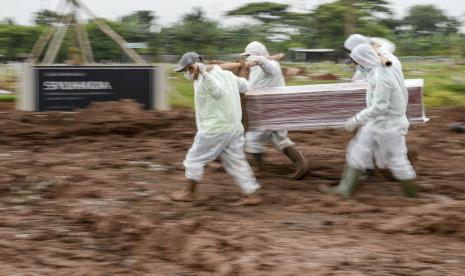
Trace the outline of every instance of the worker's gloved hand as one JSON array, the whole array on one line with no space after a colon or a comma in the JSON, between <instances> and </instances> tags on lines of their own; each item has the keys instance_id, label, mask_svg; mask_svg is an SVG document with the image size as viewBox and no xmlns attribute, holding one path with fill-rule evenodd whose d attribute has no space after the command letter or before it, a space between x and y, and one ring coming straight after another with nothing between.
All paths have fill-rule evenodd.
<instances>
[{"instance_id":1,"label":"worker's gloved hand","mask_svg":"<svg viewBox=\"0 0 465 276\"><path fill-rule=\"evenodd\" d=\"M266 57L262 56L249 56L248 58L247 56L247 61L254 62L258 63L259 65L263 63L266 59Z\"/></svg>"},{"instance_id":2,"label":"worker's gloved hand","mask_svg":"<svg viewBox=\"0 0 465 276\"><path fill-rule=\"evenodd\" d=\"M356 117L357 116L353 116L345 122L344 127L347 132L352 132L361 125L360 124L357 120Z\"/></svg>"},{"instance_id":3,"label":"worker's gloved hand","mask_svg":"<svg viewBox=\"0 0 465 276\"><path fill-rule=\"evenodd\" d=\"M206 66L202 63L197 63L197 64L199 71L200 75L202 75L202 76L206 74Z\"/></svg>"}]
</instances>

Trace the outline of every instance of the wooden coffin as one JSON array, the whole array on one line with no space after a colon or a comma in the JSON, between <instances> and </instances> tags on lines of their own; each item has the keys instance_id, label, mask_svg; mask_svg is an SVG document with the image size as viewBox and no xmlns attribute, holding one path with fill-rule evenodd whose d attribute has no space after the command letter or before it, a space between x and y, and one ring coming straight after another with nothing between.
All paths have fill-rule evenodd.
<instances>
[{"instance_id":1,"label":"wooden coffin","mask_svg":"<svg viewBox=\"0 0 465 276\"><path fill-rule=\"evenodd\" d=\"M294 130L342 127L345 121L366 107L365 99L367 83L345 83L279 87L253 90L246 93L246 102L245 107L247 119L247 126L249 130ZM407 117L412 124L425 122L428 120L425 115L423 100L423 89L424 83L423 79L407 79L406 84L409 94L409 100L407 112Z\"/></svg>"}]
</instances>

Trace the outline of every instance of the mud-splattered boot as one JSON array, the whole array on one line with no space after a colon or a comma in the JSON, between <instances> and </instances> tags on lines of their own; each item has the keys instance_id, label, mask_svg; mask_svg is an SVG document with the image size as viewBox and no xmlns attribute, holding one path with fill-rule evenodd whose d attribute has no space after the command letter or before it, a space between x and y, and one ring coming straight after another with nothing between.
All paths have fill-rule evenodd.
<instances>
[{"instance_id":1,"label":"mud-splattered boot","mask_svg":"<svg viewBox=\"0 0 465 276\"><path fill-rule=\"evenodd\" d=\"M321 190L325 193L332 194L337 194L342 196L346 198L350 198L357 184L358 184L359 176L361 172L360 170L347 166L344 170L343 175L338 186L329 188L330 187L325 187Z\"/></svg>"},{"instance_id":2,"label":"mud-splattered boot","mask_svg":"<svg viewBox=\"0 0 465 276\"><path fill-rule=\"evenodd\" d=\"M260 205L263 201L263 197L259 196L261 195L254 194L250 194L252 195L245 195L235 203L234 203L230 205L236 207L243 206L255 206Z\"/></svg>"},{"instance_id":3,"label":"mud-splattered boot","mask_svg":"<svg viewBox=\"0 0 465 276\"><path fill-rule=\"evenodd\" d=\"M304 178L307 173L308 168L307 165L304 155L294 147L293 146L289 146L289 147L284 148L283 152L294 164L296 169L295 173L290 178L298 180Z\"/></svg>"},{"instance_id":4,"label":"mud-splattered boot","mask_svg":"<svg viewBox=\"0 0 465 276\"><path fill-rule=\"evenodd\" d=\"M174 192L169 194L169 197L174 201L184 202L188 202L195 201L196 199L195 193L198 182L197 182L193 180L188 180L188 182L183 190Z\"/></svg>"}]
</instances>

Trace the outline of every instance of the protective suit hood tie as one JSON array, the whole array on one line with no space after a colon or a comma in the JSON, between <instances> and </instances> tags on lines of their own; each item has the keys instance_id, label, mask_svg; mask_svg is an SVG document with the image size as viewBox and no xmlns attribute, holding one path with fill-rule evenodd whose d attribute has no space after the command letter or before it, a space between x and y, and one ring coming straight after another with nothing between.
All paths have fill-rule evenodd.
<instances>
[{"instance_id":1,"label":"protective suit hood tie","mask_svg":"<svg viewBox=\"0 0 465 276\"><path fill-rule=\"evenodd\" d=\"M381 61L380 57L370 45L366 44L360 44L352 51L350 55L352 59L365 69L372 69L381 65Z\"/></svg>"}]
</instances>

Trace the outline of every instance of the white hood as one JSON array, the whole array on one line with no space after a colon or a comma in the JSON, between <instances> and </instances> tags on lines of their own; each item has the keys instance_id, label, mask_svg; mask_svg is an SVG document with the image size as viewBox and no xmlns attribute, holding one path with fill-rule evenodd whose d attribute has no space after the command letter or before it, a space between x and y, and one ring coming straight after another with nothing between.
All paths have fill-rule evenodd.
<instances>
[{"instance_id":1,"label":"white hood","mask_svg":"<svg viewBox=\"0 0 465 276\"><path fill-rule=\"evenodd\" d=\"M370 44L370 42L369 38L360 34L352 34L345 40L344 45L344 46L347 50L352 52L358 45L363 44Z\"/></svg>"},{"instance_id":2,"label":"white hood","mask_svg":"<svg viewBox=\"0 0 465 276\"><path fill-rule=\"evenodd\" d=\"M262 43L255 41L250 43L249 43L246 48L244 53L242 53L242 55L259 56L263 56L268 57L269 55L269 53L267 49Z\"/></svg>"},{"instance_id":3,"label":"white hood","mask_svg":"<svg viewBox=\"0 0 465 276\"><path fill-rule=\"evenodd\" d=\"M377 67L381 65L381 61L379 56L372 47L368 44L361 44L354 48L350 55L352 59L360 65L365 68L370 69Z\"/></svg>"},{"instance_id":4,"label":"white hood","mask_svg":"<svg viewBox=\"0 0 465 276\"><path fill-rule=\"evenodd\" d=\"M359 45L362 44L370 44L375 43L379 45L382 49L392 54L395 52L396 48L395 44L392 42L386 39L378 37L368 37L358 34L353 34L348 37L344 43L344 46L347 50L352 51Z\"/></svg>"}]
</instances>

